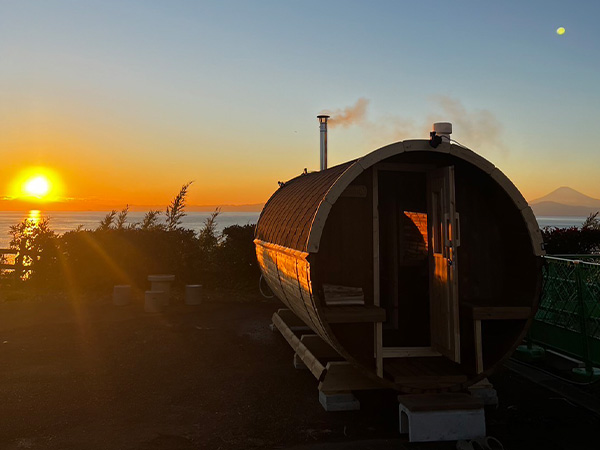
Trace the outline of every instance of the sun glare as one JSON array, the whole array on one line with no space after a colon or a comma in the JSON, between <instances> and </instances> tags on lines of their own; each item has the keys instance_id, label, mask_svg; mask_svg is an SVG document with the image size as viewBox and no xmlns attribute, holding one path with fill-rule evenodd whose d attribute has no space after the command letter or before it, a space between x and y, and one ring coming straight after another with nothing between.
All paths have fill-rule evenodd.
<instances>
[{"instance_id":1,"label":"sun glare","mask_svg":"<svg viewBox=\"0 0 600 450\"><path fill-rule=\"evenodd\" d=\"M24 187L24 191L29 195L38 197L42 197L46 196L49 192L51 187L48 179L44 175L40 175L26 181Z\"/></svg>"},{"instance_id":2,"label":"sun glare","mask_svg":"<svg viewBox=\"0 0 600 450\"><path fill-rule=\"evenodd\" d=\"M41 202L54 202L61 198L63 189L61 180L57 173L50 169L43 167L30 167L20 172L12 181L10 191L12 194L12 198L28 201Z\"/></svg>"}]
</instances>

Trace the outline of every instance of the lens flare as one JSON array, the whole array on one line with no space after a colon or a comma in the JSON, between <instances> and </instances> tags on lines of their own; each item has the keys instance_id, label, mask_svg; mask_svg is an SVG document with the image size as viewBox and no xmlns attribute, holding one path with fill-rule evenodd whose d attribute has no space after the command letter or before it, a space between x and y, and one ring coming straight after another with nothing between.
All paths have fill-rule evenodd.
<instances>
[{"instance_id":1,"label":"lens flare","mask_svg":"<svg viewBox=\"0 0 600 450\"><path fill-rule=\"evenodd\" d=\"M564 27L559 27L556 31L556 32L558 35L562 35L565 34L565 30L566 31Z\"/></svg>"}]
</instances>

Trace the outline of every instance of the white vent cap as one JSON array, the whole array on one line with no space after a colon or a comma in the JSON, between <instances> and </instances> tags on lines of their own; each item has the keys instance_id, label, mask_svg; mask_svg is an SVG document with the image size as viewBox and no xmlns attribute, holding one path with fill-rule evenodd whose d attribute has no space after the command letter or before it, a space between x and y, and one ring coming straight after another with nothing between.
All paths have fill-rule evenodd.
<instances>
[{"instance_id":1,"label":"white vent cap","mask_svg":"<svg viewBox=\"0 0 600 450\"><path fill-rule=\"evenodd\" d=\"M452 134L452 123L446 122L437 122L433 124L433 130L436 134L437 135L442 136L448 138L449 141L450 137L450 134Z\"/></svg>"}]
</instances>

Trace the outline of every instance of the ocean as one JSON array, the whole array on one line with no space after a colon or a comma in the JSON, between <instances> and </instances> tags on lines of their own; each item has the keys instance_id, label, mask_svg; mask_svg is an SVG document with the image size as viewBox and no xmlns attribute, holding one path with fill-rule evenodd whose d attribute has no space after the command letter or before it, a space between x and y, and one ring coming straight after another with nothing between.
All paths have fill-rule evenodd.
<instances>
[{"instance_id":1,"label":"ocean","mask_svg":"<svg viewBox=\"0 0 600 450\"><path fill-rule=\"evenodd\" d=\"M50 229L59 234L76 229L80 224L85 229L95 229L108 212L101 211L68 212L64 211L32 211L28 212L0 212L0 248L7 248L10 242L9 227L18 223L27 218L49 217L50 221ZM220 212L216 220L218 233L230 225L238 225L255 224L260 214L259 212ZM182 227L198 231L203 227L205 220L212 214L209 212L187 212L182 221ZM141 222L146 212L128 212L127 223ZM164 223L164 212L162 218Z\"/></svg>"},{"instance_id":2,"label":"ocean","mask_svg":"<svg viewBox=\"0 0 600 450\"><path fill-rule=\"evenodd\" d=\"M51 211L47 212L35 211L27 212L0 212L0 248L7 248L10 242L9 227L18 223L26 218L50 217L50 228L57 233L61 234L74 229L81 225L86 229L93 229L97 228L101 220L106 216L107 212L89 211L79 212ZM260 212L221 212L217 218L217 229L220 233L224 228L233 225L256 224ZM561 228L566 228L574 226L581 226L587 217L555 216L541 216L536 218L540 227L550 226ZM182 226L197 231L201 229L206 219L210 216L210 212L188 212L182 220ZM141 222L146 212L129 212L127 223Z\"/></svg>"}]
</instances>

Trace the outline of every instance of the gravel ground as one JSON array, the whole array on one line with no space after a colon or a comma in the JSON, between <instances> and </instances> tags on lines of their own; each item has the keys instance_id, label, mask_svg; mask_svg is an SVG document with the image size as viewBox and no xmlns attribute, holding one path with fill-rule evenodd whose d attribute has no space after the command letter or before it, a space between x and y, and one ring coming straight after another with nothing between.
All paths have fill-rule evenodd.
<instances>
[{"instance_id":1,"label":"gravel ground","mask_svg":"<svg viewBox=\"0 0 600 450\"><path fill-rule=\"evenodd\" d=\"M0 449L216 449L392 449L453 449L454 443L409 444L397 432L398 411L394 393L385 391L360 393L362 411L326 413L318 402L317 382L309 372L292 369L292 350L278 333L269 330L270 316L282 305L277 302L264 302L254 296L210 291L201 306L185 306L177 298L164 314L144 314L139 292L130 306L114 307L109 296L87 297L50 295L0 297ZM508 371L499 371L492 379L500 398L500 407L487 411L488 434L497 437L509 449L596 449L599 418Z\"/></svg>"}]
</instances>

